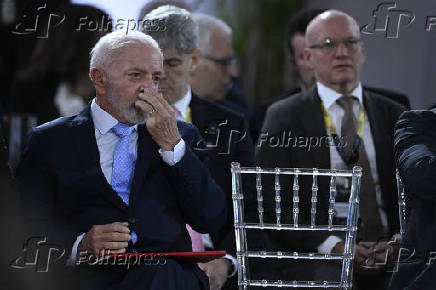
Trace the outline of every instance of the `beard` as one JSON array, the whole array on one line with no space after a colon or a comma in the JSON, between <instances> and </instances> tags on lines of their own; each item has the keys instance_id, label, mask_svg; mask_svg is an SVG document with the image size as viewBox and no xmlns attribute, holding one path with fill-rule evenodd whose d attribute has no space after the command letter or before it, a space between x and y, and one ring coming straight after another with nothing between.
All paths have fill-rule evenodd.
<instances>
[{"instance_id":1,"label":"beard","mask_svg":"<svg viewBox=\"0 0 436 290\"><path fill-rule=\"evenodd\" d=\"M125 103L121 103L115 93L111 86L108 90L108 101L111 107L116 114L121 117L128 122L134 124L144 124L148 118L149 114L141 109L135 106L135 102L139 99L133 99Z\"/></svg>"}]
</instances>

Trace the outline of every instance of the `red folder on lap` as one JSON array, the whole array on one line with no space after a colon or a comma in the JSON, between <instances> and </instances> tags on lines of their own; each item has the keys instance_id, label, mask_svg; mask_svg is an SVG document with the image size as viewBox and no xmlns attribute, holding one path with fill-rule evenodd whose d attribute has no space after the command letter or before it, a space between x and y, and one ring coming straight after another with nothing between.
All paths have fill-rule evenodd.
<instances>
[{"instance_id":1,"label":"red folder on lap","mask_svg":"<svg viewBox=\"0 0 436 290\"><path fill-rule=\"evenodd\" d=\"M152 253L135 253L113 254L108 255L109 259L118 259L122 258L124 259L132 257L157 258L170 258L186 262L196 262L196 263L200 262L205 263L203 262L208 262L215 259L220 258L226 255L226 251L206 251L202 252L174 252Z\"/></svg>"}]
</instances>

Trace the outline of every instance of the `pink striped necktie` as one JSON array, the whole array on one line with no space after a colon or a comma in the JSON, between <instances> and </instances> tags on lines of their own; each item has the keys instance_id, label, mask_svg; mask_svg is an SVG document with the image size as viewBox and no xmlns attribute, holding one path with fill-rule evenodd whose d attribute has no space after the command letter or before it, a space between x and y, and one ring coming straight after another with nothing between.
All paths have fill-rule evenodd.
<instances>
[{"instance_id":1,"label":"pink striped necktie","mask_svg":"<svg viewBox=\"0 0 436 290\"><path fill-rule=\"evenodd\" d=\"M195 252L201 252L205 250L201 234L192 229L190 225L186 224L186 227L191 238L192 246L192 251Z\"/></svg>"}]
</instances>

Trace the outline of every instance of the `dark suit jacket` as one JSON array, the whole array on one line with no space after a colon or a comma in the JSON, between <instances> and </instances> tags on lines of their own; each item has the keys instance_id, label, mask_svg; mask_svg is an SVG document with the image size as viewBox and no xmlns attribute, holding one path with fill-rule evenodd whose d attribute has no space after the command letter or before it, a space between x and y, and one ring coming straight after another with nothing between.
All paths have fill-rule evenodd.
<instances>
[{"instance_id":1,"label":"dark suit jacket","mask_svg":"<svg viewBox=\"0 0 436 290\"><path fill-rule=\"evenodd\" d=\"M239 162L243 166L249 166L253 164L253 146L247 123L243 115L219 104L202 99L193 94L190 105L192 114L192 122L199 130L208 145L208 154L209 158L207 165L211 172L212 176L225 192L227 204L229 209L226 221L226 225L220 232L210 235L216 249L224 249L230 254L235 255L235 239L232 197L231 173L230 170L231 162ZM223 289L237 289L236 274L232 279L228 279Z\"/></svg>"},{"instance_id":2,"label":"dark suit jacket","mask_svg":"<svg viewBox=\"0 0 436 290\"><path fill-rule=\"evenodd\" d=\"M298 94L275 103L268 109L262 131L256 146L256 161L258 165L263 167L300 168L330 168L330 152L320 99L315 86L312 90ZM363 90L363 102L371 127L376 153L376 160L383 200L388 218L389 234L398 232L398 218L393 151L393 128L396 121L403 109L400 105L382 96ZM272 241L266 241L264 247L271 248L283 247L289 251L298 250L304 252L316 252L317 248L329 233L316 235L312 233L290 232L276 232L268 236ZM310 206L312 177L300 177L300 223L310 224ZM328 216L329 179L320 177L318 183L317 224L327 224ZM290 178L285 176L281 178L282 192L282 222L291 224L292 198L292 186ZM263 177L265 218L274 223L274 175ZM256 218L256 212L251 218ZM254 196L249 200L255 200Z\"/></svg>"},{"instance_id":3,"label":"dark suit jacket","mask_svg":"<svg viewBox=\"0 0 436 290\"><path fill-rule=\"evenodd\" d=\"M232 191L230 166L232 162L240 162L242 166L249 166L253 164L253 146L247 123L243 115L220 105L200 98L193 93L190 105L192 116L192 122L199 130L206 142L208 150L209 159L207 165L210 170L212 176L217 183L224 190L229 210L226 225L220 233L210 235L217 249L224 249L234 255L235 250L232 203L231 195Z\"/></svg>"},{"instance_id":4,"label":"dark suit jacket","mask_svg":"<svg viewBox=\"0 0 436 290\"><path fill-rule=\"evenodd\" d=\"M393 275L391 289L436 289L436 268L434 264L426 265L434 255L430 252L436 252L436 189L434 181L436 176L436 109L428 111L409 111L402 114L395 128L395 156L400 175L406 190L407 200L407 223L406 232L402 246L407 250L399 265L399 271Z\"/></svg>"},{"instance_id":5,"label":"dark suit jacket","mask_svg":"<svg viewBox=\"0 0 436 290\"><path fill-rule=\"evenodd\" d=\"M129 250L145 252L191 251L191 242L184 223L189 223L195 230L202 233L219 231L227 214L223 192L211 178L209 172L203 164L200 138L193 125L183 122L178 123L179 131L186 144L186 152L181 161L171 167L164 163L158 152L159 147L153 140L144 125L138 126L138 153L130 197L130 206L126 206L105 179L100 166L99 153L94 134L94 128L89 105L78 116L57 119L32 130L16 174L22 186L22 198L26 217L33 234L45 235L50 243L60 245L66 249L65 257L70 256L70 251L77 236L90 230L93 225L106 224L118 221L128 221L130 229L138 234L138 242ZM153 270L135 268L128 271L93 270L99 274L88 279L92 285L107 286L111 284L127 285L137 280L137 287L141 289L188 289L205 277L193 264L185 265L172 261Z\"/></svg>"},{"instance_id":6,"label":"dark suit jacket","mask_svg":"<svg viewBox=\"0 0 436 290\"><path fill-rule=\"evenodd\" d=\"M301 88L295 88L290 90L282 95L270 98L265 100L256 106L250 117L250 125L251 133L253 140L257 140L263 125L264 120L266 111L270 105L278 101L289 97L297 94L301 92ZM376 88L365 86L364 87L365 90L381 95L404 106L406 109L410 109L410 104L408 96L398 92L382 88Z\"/></svg>"},{"instance_id":7,"label":"dark suit jacket","mask_svg":"<svg viewBox=\"0 0 436 290\"><path fill-rule=\"evenodd\" d=\"M317 168L330 168L330 153L320 100L315 87L310 91L301 93L275 103L268 109L261 135L256 145L256 162L263 167L288 167ZM364 90L363 97L364 106L370 122L376 153L376 160L385 209L388 216L389 234L395 234L398 230L397 203L393 156L393 127L403 109L400 105L380 95ZM318 222L327 222L328 196L328 179L319 179L320 198L318 205L318 212L325 214L318 216ZM302 221L309 222L310 195L303 195L300 202L301 216ZM283 132L294 138L298 138L296 144L292 138L289 146L275 146L275 139L269 142L271 136L278 136L282 141ZM292 202L289 195L284 195L282 207L282 215L286 215L289 219ZM302 180L300 188L300 194L303 192L310 193L311 179ZM305 240L304 247L309 250L315 250L320 241L312 240L314 243ZM292 234L287 235L283 232L282 239L292 245L298 243ZM289 178L284 178L283 183L285 193L290 188ZM265 198L272 201L272 197ZM286 143L289 138L286 134Z\"/></svg>"}]
</instances>

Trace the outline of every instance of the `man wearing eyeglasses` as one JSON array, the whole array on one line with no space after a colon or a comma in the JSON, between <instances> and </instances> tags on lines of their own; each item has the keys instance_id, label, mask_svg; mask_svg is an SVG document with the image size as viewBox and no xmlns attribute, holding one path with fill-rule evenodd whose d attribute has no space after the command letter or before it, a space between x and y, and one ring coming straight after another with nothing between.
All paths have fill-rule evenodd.
<instances>
[{"instance_id":1,"label":"man wearing eyeglasses","mask_svg":"<svg viewBox=\"0 0 436 290\"><path fill-rule=\"evenodd\" d=\"M199 29L199 48L201 53L196 67L192 74L192 81L191 83L193 91L203 98L220 104L238 112L245 114L247 105L242 92L233 80L238 77L238 73L234 56L232 37L232 29L223 21L213 16L200 13L194 13L193 18L198 23Z\"/></svg>"},{"instance_id":2,"label":"man wearing eyeglasses","mask_svg":"<svg viewBox=\"0 0 436 290\"><path fill-rule=\"evenodd\" d=\"M199 130L205 141L209 159L206 164L210 171L213 178L226 194L228 208L232 208L230 162L239 162L244 166L252 165L253 156L252 141L242 115L210 101L199 97L191 91L192 78L191 74L198 64L200 52L197 47L197 24L188 11L169 5L165 5L151 11L145 17L143 32L150 35L158 42L163 54L163 60L164 76L160 79L159 88L165 99L175 110L177 119L193 123ZM232 280L227 278L235 275L235 259L229 255L223 258L200 264L200 268L208 275L211 289L216 290L226 287L232 288ZM233 222L233 213L229 212L226 221L226 225L219 232L203 235L199 238L201 246L210 249L225 250L230 254L234 254L235 248ZM153 23L165 23L166 30L158 30L154 29Z\"/></svg>"},{"instance_id":3,"label":"man wearing eyeglasses","mask_svg":"<svg viewBox=\"0 0 436 290\"><path fill-rule=\"evenodd\" d=\"M304 52L305 59L314 70L316 81L316 85L311 89L275 103L268 109L260 138L256 146L256 158L259 165L266 167L285 167L350 169L354 166L361 166L363 170L360 197L359 226L354 268L357 289L385 289L387 280L386 265L386 258L392 259L394 251L389 242L395 234L399 232L393 149L393 128L398 117L404 109L401 105L381 95L364 89L360 81L360 73L365 60L365 49L360 37L359 26L351 16L336 10L327 10L313 19L308 26L306 32L307 47ZM327 254L344 252L344 239L331 233L324 235L283 233L271 237L272 241L290 247ZM328 180L319 179L318 214L316 224L327 224L327 212L329 203ZM338 180L338 188L336 208L337 218L346 218L341 213L341 200L346 201L350 186L349 180ZM300 208L300 218L303 223L310 224L310 208ZM284 132L287 141L281 146L273 146L271 136L283 136ZM307 193L311 188L311 180L303 180L300 185L300 193ZM282 202L282 209L289 211L292 206L291 196L285 196ZM300 204L310 205L310 194L300 194ZM283 192L291 192L292 186L287 179L283 185ZM273 200L273 191L266 192L265 200Z\"/></svg>"}]
</instances>

